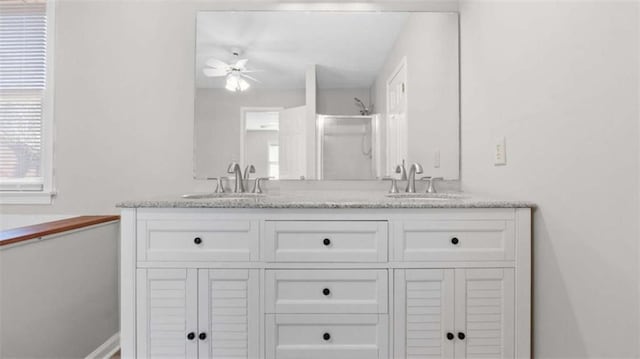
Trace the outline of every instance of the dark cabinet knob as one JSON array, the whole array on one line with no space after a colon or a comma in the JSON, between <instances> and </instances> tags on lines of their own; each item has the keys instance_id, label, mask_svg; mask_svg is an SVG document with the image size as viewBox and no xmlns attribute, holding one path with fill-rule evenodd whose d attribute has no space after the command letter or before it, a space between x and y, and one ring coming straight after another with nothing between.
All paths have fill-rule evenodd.
<instances>
[{"instance_id":1,"label":"dark cabinet knob","mask_svg":"<svg viewBox=\"0 0 640 359\"><path fill-rule=\"evenodd\" d=\"M331 293L330 289L326 288L324 288L322 292L324 294L322 295L329 296Z\"/></svg>"},{"instance_id":2,"label":"dark cabinet knob","mask_svg":"<svg viewBox=\"0 0 640 359\"><path fill-rule=\"evenodd\" d=\"M455 245L458 245L459 243L459 239L456 237L455 237L451 239L451 243Z\"/></svg>"},{"instance_id":3,"label":"dark cabinet knob","mask_svg":"<svg viewBox=\"0 0 640 359\"><path fill-rule=\"evenodd\" d=\"M331 240L328 238L324 238L323 243L325 246L329 246L331 244Z\"/></svg>"},{"instance_id":4,"label":"dark cabinet knob","mask_svg":"<svg viewBox=\"0 0 640 359\"><path fill-rule=\"evenodd\" d=\"M194 239L194 243L198 245L202 243L202 239L199 237L197 237Z\"/></svg>"},{"instance_id":5,"label":"dark cabinet knob","mask_svg":"<svg viewBox=\"0 0 640 359\"><path fill-rule=\"evenodd\" d=\"M458 332L458 337L460 340L464 340L466 336L463 332Z\"/></svg>"},{"instance_id":6,"label":"dark cabinet knob","mask_svg":"<svg viewBox=\"0 0 640 359\"><path fill-rule=\"evenodd\" d=\"M331 335L329 333L325 333L323 334L323 338L325 341L329 341L331 339Z\"/></svg>"},{"instance_id":7,"label":"dark cabinet knob","mask_svg":"<svg viewBox=\"0 0 640 359\"><path fill-rule=\"evenodd\" d=\"M453 333L449 332L446 334L446 338L449 340L453 340L455 337Z\"/></svg>"},{"instance_id":8,"label":"dark cabinet knob","mask_svg":"<svg viewBox=\"0 0 640 359\"><path fill-rule=\"evenodd\" d=\"M187 334L187 339L190 340L194 340L195 338L195 333L193 332L191 332Z\"/></svg>"},{"instance_id":9,"label":"dark cabinet knob","mask_svg":"<svg viewBox=\"0 0 640 359\"><path fill-rule=\"evenodd\" d=\"M199 335L199 339L201 340L205 340L207 337L206 333L202 332Z\"/></svg>"}]
</instances>

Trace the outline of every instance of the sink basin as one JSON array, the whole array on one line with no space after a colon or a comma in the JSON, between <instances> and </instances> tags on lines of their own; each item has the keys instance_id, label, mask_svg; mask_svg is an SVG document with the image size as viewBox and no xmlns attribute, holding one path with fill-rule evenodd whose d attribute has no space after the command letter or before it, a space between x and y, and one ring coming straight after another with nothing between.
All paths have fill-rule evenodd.
<instances>
[{"instance_id":1,"label":"sink basin","mask_svg":"<svg viewBox=\"0 0 640 359\"><path fill-rule=\"evenodd\" d=\"M253 199L258 198L264 196L264 194L252 193L196 193L192 194L185 194L180 197L187 199L238 199L236 200L245 199Z\"/></svg>"},{"instance_id":2,"label":"sink basin","mask_svg":"<svg viewBox=\"0 0 640 359\"><path fill-rule=\"evenodd\" d=\"M454 200L460 200L466 198L466 197L460 194L446 193L393 193L385 195L390 198L412 200L435 200L439 201Z\"/></svg>"}]
</instances>

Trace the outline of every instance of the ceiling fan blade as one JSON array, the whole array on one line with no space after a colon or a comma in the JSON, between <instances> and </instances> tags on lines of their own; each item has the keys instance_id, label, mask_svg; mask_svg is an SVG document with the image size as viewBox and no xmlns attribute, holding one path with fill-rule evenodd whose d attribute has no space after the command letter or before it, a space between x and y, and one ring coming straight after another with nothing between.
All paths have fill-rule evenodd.
<instances>
[{"instance_id":1,"label":"ceiling fan blade","mask_svg":"<svg viewBox=\"0 0 640 359\"><path fill-rule=\"evenodd\" d=\"M234 68L243 69L245 68L246 64L248 61L248 59L239 59L234 66Z\"/></svg>"},{"instance_id":2,"label":"ceiling fan blade","mask_svg":"<svg viewBox=\"0 0 640 359\"><path fill-rule=\"evenodd\" d=\"M204 76L213 77L220 77L225 76L229 73L224 69L210 68L206 68L202 70L204 71L202 72L206 75Z\"/></svg>"},{"instance_id":3,"label":"ceiling fan blade","mask_svg":"<svg viewBox=\"0 0 640 359\"><path fill-rule=\"evenodd\" d=\"M228 64L220 60L213 58L210 59L206 61L206 65L217 69L225 69L231 67Z\"/></svg>"},{"instance_id":4,"label":"ceiling fan blade","mask_svg":"<svg viewBox=\"0 0 640 359\"><path fill-rule=\"evenodd\" d=\"M245 74L245 72L242 72L241 75L243 77L253 81L257 83L261 83L262 82L257 79L249 75Z\"/></svg>"},{"instance_id":5,"label":"ceiling fan blade","mask_svg":"<svg viewBox=\"0 0 640 359\"><path fill-rule=\"evenodd\" d=\"M253 73L262 72L265 70L257 69L253 69L249 70L243 69L245 70L242 70L243 75L245 73Z\"/></svg>"}]
</instances>

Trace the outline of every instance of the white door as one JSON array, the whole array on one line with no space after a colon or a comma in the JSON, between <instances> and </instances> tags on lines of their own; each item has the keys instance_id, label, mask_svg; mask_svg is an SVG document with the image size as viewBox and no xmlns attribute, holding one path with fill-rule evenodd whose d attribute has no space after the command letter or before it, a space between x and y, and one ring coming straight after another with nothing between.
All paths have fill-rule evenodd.
<instances>
[{"instance_id":1,"label":"white door","mask_svg":"<svg viewBox=\"0 0 640 359\"><path fill-rule=\"evenodd\" d=\"M307 154L306 135L306 106L299 106L301 107L290 108L280 111L279 122L279 163L280 179L299 179L307 174L306 158Z\"/></svg>"},{"instance_id":2,"label":"white door","mask_svg":"<svg viewBox=\"0 0 640 359\"><path fill-rule=\"evenodd\" d=\"M258 271L245 269L215 270L201 269L198 275L198 319L199 324L198 337L200 358L213 358L217 359L238 358L251 359L259 357L258 350L259 320L259 299Z\"/></svg>"},{"instance_id":3,"label":"white door","mask_svg":"<svg viewBox=\"0 0 640 359\"><path fill-rule=\"evenodd\" d=\"M137 298L137 358L169 357L176 358L198 358L197 320L197 269L137 269L137 276L138 285Z\"/></svg>"},{"instance_id":4,"label":"white door","mask_svg":"<svg viewBox=\"0 0 640 359\"><path fill-rule=\"evenodd\" d=\"M420 358L429 359L454 357L454 341L452 337L455 333L454 324L454 269L407 269L409 270L395 270L395 322L394 326L395 330L395 358Z\"/></svg>"},{"instance_id":5,"label":"white door","mask_svg":"<svg viewBox=\"0 0 640 359\"><path fill-rule=\"evenodd\" d=\"M407 110L407 78L406 63L404 59L403 60L387 83L387 111L386 115L387 145L387 175L393 175L396 165L401 164L403 160L408 160L408 154L407 141L408 137Z\"/></svg>"},{"instance_id":6,"label":"white door","mask_svg":"<svg viewBox=\"0 0 640 359\"><path fill-rule=\"evenodd\" d=\"M456 269L456 291L455 306L456 326L455 355L456 359L469 358L513 358L515 354L514 348L515 300L514 269L510 268L488 269Z\"/></svg>"}]
</instances>

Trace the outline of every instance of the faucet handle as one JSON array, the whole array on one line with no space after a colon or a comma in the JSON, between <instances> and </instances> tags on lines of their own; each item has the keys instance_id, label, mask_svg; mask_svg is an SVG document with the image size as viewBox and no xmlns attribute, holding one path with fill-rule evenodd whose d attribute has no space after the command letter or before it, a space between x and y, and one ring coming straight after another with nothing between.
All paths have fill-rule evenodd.
<instances>
[{"instance_id":1,"label":"faucet handle","mask_svg":"<svg viewBox=\"0 0 640 359\"><path fill-rule=\"evenodd\" d=\"M252 192L260 194L264 192L263 191L261 187L261 182L263 181L267 181L270 179L267 177L259 177L255 179L254 186Z\"/></svg>"},{"instance_id":2,"label":"faucet handle","mask_svg":"<svg viewBox=\"0 0 640 359\"><path fill-rule=\"evenodd\" d=\"M444 178L442 177L423 177L429 179L428 187L427 188L426 193L437 193L436 188L435 190L434 182L438 180L444 180Z\"/></svg>"},{"instance_id":3,"label":"faucet handle","mask_svg":"<svg viewBox=\"0 0 640 359\"><path fill-rule=\"evenodd\" d=\"M216 189L216 193L224 193L226 192L224 186L224 180L228 180L228 177L224 176L222 176L218 178L218 184Z\"/></svg>"},{"instance_id":4,"label":"faucet handle","mask_svg":"<svg viewBox=\"0 0 640 359\"><path fill-rule=\"evenodd\" d=\"M229 178L227 177L207 177L206 180L215 180L216 182L216 187L214 191L214 193L225 193L224 185L223 180L225 180Z\"/></svg>"},{"instance_id":5,"label":"faucet handle","mask_svg":"<svg viewBox=\"0 0 640 359\"><path fill-rule=\"evenodd\" d=\"M391 181L391 188L389 189L389 193L399 193L399 191L397 187L397 179L393 178L383 178L384 181Z\"/></svg>"},{"instance_id":6,"label":"faucet handle","mask_svg":"<svg viewBox=\"0 0 640 359\"><path fill-rule=\"evenodd\" d=\"M220 182L219 178L215 177L207 177L206 180L215 180L216 182L216 187L214 191L214 193L218 193L220 186Z\"/></svg>"}]
</instances>

